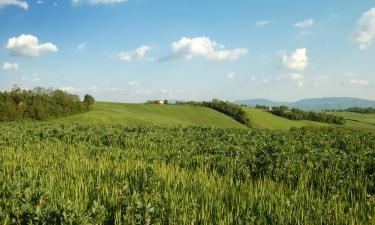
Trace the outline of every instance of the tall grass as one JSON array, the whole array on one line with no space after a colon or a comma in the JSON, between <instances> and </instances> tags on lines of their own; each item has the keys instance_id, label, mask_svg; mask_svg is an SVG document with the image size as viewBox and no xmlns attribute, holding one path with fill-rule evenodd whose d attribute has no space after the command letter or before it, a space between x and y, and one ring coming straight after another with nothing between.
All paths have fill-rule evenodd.
<instances>
[{"instance_id":1,"label":"tall grass","mask_svg":"<svg viewBox=\"0 0 375 225\"><path fill-rule=\"evenodd\" d=\"M129 127L111 125L58 124L0 124L0 224L373 224L375 208L375 187L374 183L375 163L375 134L349 131L331 128L317 129L298 129L287 132L262 130L194 128Z\"/></svg>"}]
</instances>

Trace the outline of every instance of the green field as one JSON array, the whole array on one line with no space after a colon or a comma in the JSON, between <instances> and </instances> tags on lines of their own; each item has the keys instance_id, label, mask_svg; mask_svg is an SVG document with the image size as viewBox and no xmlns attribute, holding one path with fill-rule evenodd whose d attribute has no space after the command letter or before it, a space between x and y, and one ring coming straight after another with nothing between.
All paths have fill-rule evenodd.
<instances>
[{"instance_id":1,"label":"green field","mask_svg":"<svg viewBox=\"0 0 375 225\"><path fill-rule=\"evenodd\" d=\"M79 122L110 124L133 125L146 125L169 126L191 126L229 128L240 128L245 126L239 123L230 117L209 108L203 107L184 105L165 105L143 104L110 103L109 103L99 102L94 104L93 109L89 112L55 120L55 121L66 122Z\"/></svg>"},{"instance_id":2,"label":"green field","mask_svg":"<svg viewBox=\"0 0 375 225\"><path fill-rule=\"evenodd\" d=\"M334 112L331 114L344 117L346 120L345 128L346 127L353 129L357 129L371 131L375 132L375 114L364 114L349 112Z\"/></svg>"},{"instance_id":3,"label":"green field","mask_svg":"<svg viewBox=\"0 0 375 225\"><path fill-rule=\"evenodd\" d=\"M259 129L237 129L178 127L132 127L114 124L100 125L84 123L24 123L0 124L0 224L57 224L179 224L183 225L198 224L204 225L253 224L373 224L375 216L374 174L375 134L331 128L308 128L289 131L275 131Z\"/></svg>"},{"instance_id":4,"label":"green field","mask_svg":"<svg viewBox=\"0 0 375 225\"><path fill-rule=\"evenodd\" d=\"M114 124L135 126L133 125L164 126L170 127L183 126L211 127L226 128L246 128L246 127L228 116L209 108L205 107L185 105L165 105L143 104L113 103L103 102L94 103L93 109L89 112L52 120L54 122L78 122L102 124ZM296 121L276 116L261 109L248 108L244 108L251 122L251 126L254 128L277 130L288 130L291 128L299 128L309 126L316 127L333 126L325 123L304 120L302 121ZM371 131L375 131L375 115L370 115L347 112L338 112L333 114L347 118L345 128L356 129Z\"/></svg>"},{"instance_id":5,"label":"green field","mask_svg":"<svg viewBox=\"0 0 375 225\"><path fill-rule=\"evenodd\" d=\"M287 130L293 127L298 128L308 126L313 126L318 127L325 126L329 126L328 124L311 121L297 121L291 120L274 115L261 109L247 108L247 107L243 109L247 112L247 114L251 121L251 125L255 128L264 128L276 130L278 129L281 130Z\"/></svg>"}]
</instances>

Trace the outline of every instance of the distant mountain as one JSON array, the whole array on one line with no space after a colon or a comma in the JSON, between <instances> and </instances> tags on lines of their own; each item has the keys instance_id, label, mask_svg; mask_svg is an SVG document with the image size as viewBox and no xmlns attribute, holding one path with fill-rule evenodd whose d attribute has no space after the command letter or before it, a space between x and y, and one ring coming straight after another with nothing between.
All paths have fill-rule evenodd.
<instances>
[{"instance_id":1,"label":"distant mountain","mask_svg":"<svg viewBox=\"0 0 375 225\"><path fill-rule=\"evenodd\" d=\"M237 104L242 104L254 107L257 105L275 106L279 106L284 105L290 108L297 108L305 110L309 110L320 111L324 109L346 109L350 107L360 107L362 108L367 107L371 107L375 108L375 101L357 98L341 97L331 97L329 98L320 98L306 99L295 102L281 102L273 101L265 99L260 99L244 100L236 101Z\"/></svg>"}]
</instances>

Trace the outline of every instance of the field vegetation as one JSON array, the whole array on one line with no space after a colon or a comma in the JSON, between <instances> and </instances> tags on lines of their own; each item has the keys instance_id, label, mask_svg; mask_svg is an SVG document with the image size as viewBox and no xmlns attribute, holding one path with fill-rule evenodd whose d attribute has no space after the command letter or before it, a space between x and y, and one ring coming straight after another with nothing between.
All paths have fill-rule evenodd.
<instances>
[{"instance_id":1,"label":"field vegetation","mask_svg":"<svg viewBox=\"0 0 375 225\"><path fill-rule=\"evenodd\" d=\"M179 127L172 128L136 126L57 123L2 123L0 137L0 224L373 224L375 209L375 135L371 133L332 128L306 128L287 131L274 131L258 129L234 129Z\"/></svg>"}]
</instances>

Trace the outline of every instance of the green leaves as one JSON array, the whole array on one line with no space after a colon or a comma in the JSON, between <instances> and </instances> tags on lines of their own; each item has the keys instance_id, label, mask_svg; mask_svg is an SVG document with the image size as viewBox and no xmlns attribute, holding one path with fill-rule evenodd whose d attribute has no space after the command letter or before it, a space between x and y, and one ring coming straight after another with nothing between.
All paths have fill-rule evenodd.
<instances>
[{"instance_id":1,"label":"green leaves","mask_svg":"<svg viewBox=\"0 0 375 225\"><path fill-rule=\"evenodd\" d=\"M2 123L0 129L0 224L322 224L371 224L374 214L374 172L375 134L331 128L308 128L279 131L244 129L226 129L183 127L174 128L152 127L129 127L118 125L107 125L36 123Z\"/></svg>"}]
</instances>

